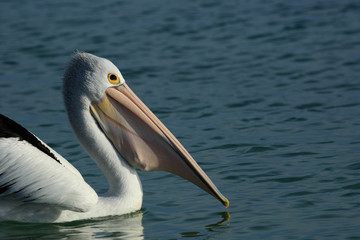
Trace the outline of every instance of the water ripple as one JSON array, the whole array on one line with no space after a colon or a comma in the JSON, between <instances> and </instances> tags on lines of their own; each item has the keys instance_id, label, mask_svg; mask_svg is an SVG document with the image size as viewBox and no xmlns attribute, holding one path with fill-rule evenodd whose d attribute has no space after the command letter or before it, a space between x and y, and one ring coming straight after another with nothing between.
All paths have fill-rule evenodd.
<instances>
[{"instance_id":1,"label":"water ripple","mask_svg":"<svg viewBox=\"0 0 360 240\"><path fill-rule=\"evenodd\" d=\"M359 89L360 4L356 1L259 1L243 2L217 1L199 2L195 1L151 2L105 0L96 2L60 1L43 3L27 1L2 1L1 13L0 112L20 122L72 162L96 190L106 193L107 183L101 172L82 149L71 131L61 99L61 78L65 64L75 49L87 51L109 58L119 67L129 85L179 139L230 201L228 212L221 207L216 200L188 182L170 174L155 171L150 173L139 172L144 191L144 202L140 221L137 217L131 218L145 231L135 237L151 239L207 238L222 239L359 239L359 164L360 133ZM122 219L115 220L110 218L100 221L52 226L44 225L29 226L0 224L0 238L17 239L23 237L85 238L108 237L127 238Z\"/></svg>"}]
</instances>

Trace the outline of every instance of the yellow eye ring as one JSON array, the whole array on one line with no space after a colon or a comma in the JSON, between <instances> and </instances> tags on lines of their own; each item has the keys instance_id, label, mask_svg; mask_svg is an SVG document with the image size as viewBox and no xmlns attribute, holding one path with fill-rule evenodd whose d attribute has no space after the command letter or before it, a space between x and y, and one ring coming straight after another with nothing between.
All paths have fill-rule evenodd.
<instances>
[{"instance_id":1,"label":"yellow eye ring","mask_svg":"<svg viewBox=\"0 0 360 240\"><path fill-rule=\"evenodd\" d=\"M117 74L113 73L109 73L107 77L109 82L112 84L118 84L120 83L120 79Z\"/></svg>"}]
</instances>

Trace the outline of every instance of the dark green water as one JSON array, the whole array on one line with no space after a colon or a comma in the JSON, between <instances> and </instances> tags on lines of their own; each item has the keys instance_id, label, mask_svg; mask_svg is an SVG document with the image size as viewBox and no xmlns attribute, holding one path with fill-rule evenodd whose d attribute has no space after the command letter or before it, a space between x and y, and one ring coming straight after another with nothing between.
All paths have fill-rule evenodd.
<instances>
[{"instance_id":1,"label":"dark green water","mask_svg":"<svg viewBox=\"0 0 360 240\"><path fill-rule=\"evenodd\" d=\"M61 77L66 63L76 48L110 59L118 66L130 86L181 141L230 201L230 206L227 210L204 192L182 179L163 172L140 173L144 191L144 203L141 211L132 215L62 224L36 224L0 223L0 239L87 239L98 238L121 239L352 239L360 239L360 1L112 1L19 1L0 1L0 112L19 122L49 144L77 167L92 186L100 192L106 191L105 180L93 162L79 146L67 121L61 97Z\"/></svg>"}]
</instances>

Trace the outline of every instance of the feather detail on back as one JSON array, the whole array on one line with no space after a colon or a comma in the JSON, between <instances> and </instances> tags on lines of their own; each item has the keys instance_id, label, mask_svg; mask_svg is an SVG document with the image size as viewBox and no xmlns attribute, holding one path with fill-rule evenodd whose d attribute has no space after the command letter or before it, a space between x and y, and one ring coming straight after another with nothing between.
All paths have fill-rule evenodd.
<instances>
[{"instance_id":1,"label":"feather detail on back","mask_svg":"<svg viewBox=\"0 0 360 240\"><path fill-rule=\"evenodd\" d=\"M57 208L83 212L88 210L97 203L98 197L94 190L84 181L80 173L68 162L34 135L18 124L2 115L0 117L0 152L2 153L0 157L0 203L9 199L16 201L48 204Z\"/></svg>"}]
</instances>

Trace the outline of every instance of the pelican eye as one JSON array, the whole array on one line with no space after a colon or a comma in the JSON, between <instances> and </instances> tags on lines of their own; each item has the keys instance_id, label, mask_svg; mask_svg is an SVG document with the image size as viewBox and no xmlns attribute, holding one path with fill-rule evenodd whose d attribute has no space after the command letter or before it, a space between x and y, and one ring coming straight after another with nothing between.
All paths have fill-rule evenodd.
<instances>
[{"instance_id":1,"label":"pelican eye","mask_svg":"<svg viewBox=\"0 0 360 240\"><path fill-rule=\"evenodd\" d=\"M117 74L113 73L109 73L108 76L108 81L112 84L118 84L120 83L120 79Z\"/></svg>"}]
</instances>

